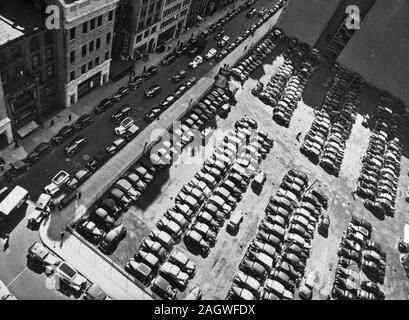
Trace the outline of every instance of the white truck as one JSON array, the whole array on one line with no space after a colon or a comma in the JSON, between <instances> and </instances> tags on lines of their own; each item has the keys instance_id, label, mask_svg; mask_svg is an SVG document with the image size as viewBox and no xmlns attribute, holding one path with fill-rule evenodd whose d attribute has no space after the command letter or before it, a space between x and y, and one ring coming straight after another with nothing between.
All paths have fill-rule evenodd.
<instances>
[{"instance_id":1,"label":"white truck","mask_svg":"<svg viewBox=\"0 0 409 320\"><path fill-rule=\"evenodd\" d=\"M139 130L139 127L135 125L134 120L130 117L126 117L126 118L122 120L119 126L114 129L116 135L121 136L125 135L128 131L129 133L130 131L131 135L135 135Z\"/></svg>"},{"instance_id":2,"label":"white truck","mask_svg":"<svg viewBox=\"0 0 409 320\"><path fill-rule=\"evenodd\" d=\"M66 172L62 170L55 175L51 181L51 183L44 188L45 193L49 194L53 196L59 191L60 191L63 186L67 183L70 177L70 175Z\"/></svg>"}]
</instances>

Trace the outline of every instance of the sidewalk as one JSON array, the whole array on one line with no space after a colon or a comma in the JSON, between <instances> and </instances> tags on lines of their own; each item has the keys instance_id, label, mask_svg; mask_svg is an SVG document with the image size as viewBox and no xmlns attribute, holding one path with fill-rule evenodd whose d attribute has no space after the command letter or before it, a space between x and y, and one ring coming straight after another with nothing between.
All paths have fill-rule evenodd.
<instances>
[{"instance_id":1,"label":"sidewalk","mask_svg":"<svg viewBox=\"0 0 409 320\"><path fill-rule=\"evenodd\" d=\"M104 97L112 96L120 87L129 85L129 73L122 78L115 82L111 82L92 91L75 104L70 107L63 110L56 115L44 122L43 128L38 128L25 138L17 140L20 146L17 148L12 144L0 150L0 155L4 158L6 163L5 168L7 169L9 164L15 161L24 159L34 148L38 143L49 141L63 126L72 124L78 117L92 112L94 108L100 101ZM163 58L171 52L177 45L178 41L184 42L191 38L192 33L196 35L200 33L213 23L233 8L229 6L208 17L198 25L191 28L190 30L179 35L179 37L168 41L168 45L171 45L172 49L164 51L163 53L153 53L149 55L149 61L138 61L135 65L135 70L137 75L143 73L144 66L148 68L153 65L158 65ZM235 4L235 8L247 1L245 0L240 0ZM53 119L54 125L50 126ZM71 121L68 120L71 114Z\"/></svg>"},{"instance_id":2,"label":"sidewalk","mask_svg":"<svg viewBox=\"0 0 409 320\"><path fill-rule=\"evenodd\" d=\"M46 225L41 224L39 231L40 239L46 246L78 271L91 282L99 285L110 298L117 300L152 300L152 297L141 289L131 280L126 277L114 267L85 244L73 235L66 232L68 235L65 240L61 241L52 240L48 235L49 220Z\"/></svg>"}]
</instances>

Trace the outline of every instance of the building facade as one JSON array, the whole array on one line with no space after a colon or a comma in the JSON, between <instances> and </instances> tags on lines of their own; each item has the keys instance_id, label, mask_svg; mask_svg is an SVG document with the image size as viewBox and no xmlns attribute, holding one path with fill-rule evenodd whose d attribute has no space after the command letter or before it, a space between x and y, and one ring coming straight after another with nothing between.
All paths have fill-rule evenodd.
<instances>
[{"instance_id":1,"label":"building facade","mask_svg":"<svg viewBox=\"0 0 409 320\"><path fill-rule=\"evenodd\" d=\"M23 0L2 0L0 8L0 74L2 90L0 108L7 111L8 118L0 111L0 131L6 138L0 138L0 144L11 143L13 139L21 138L25 136L37 127L42 125L45 118L59 110L58 95L57 70L56 41L55 34L44 27L45 15ZM13 134L11 139L10 130Z\"/></svg>"},{"instance_id":2,"label":"building facade","mask_svg":"<svg viewBox=\"0 0 409 320\"><path fill-rule=\"evenodd\" d=\"M203 20L207 16L212 15L216 11L222 9L227 6L236 4L237 0L192 0L191 2L190 9L188 15L186 24L190 27Z\"/></svg>"},{"instance_id":3,"label":"building facade","mask_svg":"<svg viewBox=\"0 0 409 320\"><path fill-rule=\"evenodd\" d=\"M127 0L127 17L126 22L123 26L120 37L119 37L124 45L122 51L122 55L126 54L135 59L139 58L141 54L145 54L149 52L153 52L159 44L164 43L168 40L177 36L185 27L191 0Z\"/></svg>"},{"instance_id":4,"label":"building facade","mask_svg":"<svg viewBox=\"0 0 409 320\"><path fill-rule=\"evenodd\" d=\"M58 5L60 9L60 14L61 28L57 30L58 54L59 82L61 87L60 94L60 99L63 104L68 107L75 103L92 90L102 85L106 84L109 80L110 64L111 60L114 31L115 11L119 0L80 0L76 1L68 0L58 0Z\"/></svg>"}]
</instances>

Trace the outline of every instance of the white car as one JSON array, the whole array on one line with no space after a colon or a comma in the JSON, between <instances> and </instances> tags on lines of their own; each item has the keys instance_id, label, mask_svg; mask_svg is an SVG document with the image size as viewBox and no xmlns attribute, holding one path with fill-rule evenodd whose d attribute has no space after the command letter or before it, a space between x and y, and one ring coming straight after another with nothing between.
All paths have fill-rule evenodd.
<instances>
[{"instance_id":1,"label":"white car","mask_svg":"<svg viewBox=\"0 0 409 320\"><path fill-rule=\"evenodd\" d=\"M74 269L65 262L60 263L55 270L55 274L63 281L68 285L74 289L78 291L81 291L85 289L87 283L87 279L81 275Z\"/></svg>"},{"instance_id":2,"label":"white car","mask_svg":"<svg viewBox=\"0 0 409 320\"><path fill-rule=\"evenodd\" d=\"M207 60L211 60L217 53L217 50L215 48L211 48L206 54L205 57Z\"/></svg>"},{"instance_id":3,"label":"white car","mask_svg":"<svg viewBox=\"0 0 409 320\"><path fill-rule=\"evenodd\" d=\"M70 177L70 175L66 172L62 170L55 175L51 181L51 183L44 188L44 190L47 194L54 195L67 183Z\"/></svg>"},{"instance_id":4,"label":"white car","mask_svg":"<svg viewBox=\"0 0 409 320\"><path fill-rule=\"evenodd\" d=\"M161 267L159 270L159 273L166 278L173 282L178 284L181 287L186 287L189 280L189 275L181 270L179 267L169 262L165 262Z\"/></svg>"},{"instance_id":5,"label":"white car","mask_svg":"<svg viewBox=\"0 0 409 320\"><path fill-rule=\"evenodd\" d=\"M195 57L194 60L189 63L189 66L193 69L197 68L203 61L203 58L199 55Z\"/></svg>"},{"instance_id":6,"label":"white car","mask_svg":"<svg viewBox=\"0 0 409 320\"><path fill-rule=\"evenodd\" d=\"M228 223L226 227L230 232L235 232L237 231L242 220L243 220L243 216L244 214L242 210L237 210L232 214Z\"/></svg>"},{"instance_id":7,"label":"white car","mask_svg":"<svg viewBox=\"0 0 409 320\"><path fill-rule=\"evenodd\" d=\"M119 126L114 129L115 133L115 134L120 136L124 134L130 128L134 125L134 120L130 117L126 117L126 118L122 120Z\"/></svg>"}]
</instances>

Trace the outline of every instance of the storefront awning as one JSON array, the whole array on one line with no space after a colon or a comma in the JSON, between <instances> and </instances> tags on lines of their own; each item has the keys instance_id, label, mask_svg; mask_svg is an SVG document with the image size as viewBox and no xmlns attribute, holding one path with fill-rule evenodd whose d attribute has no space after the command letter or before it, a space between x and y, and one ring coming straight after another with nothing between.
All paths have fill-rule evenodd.
<instances>
[{"instance_id":1,"label":"storefront awning","mask_svg":"<svg viewBox=\"0 0 409 320\"><path fill-rule=\"evenodd\" d=\"M17 131L18 134L20 138L23 138L39 127L37 123L33 120L31 121L18 130Z\"/></svg>"}]
</instances>

